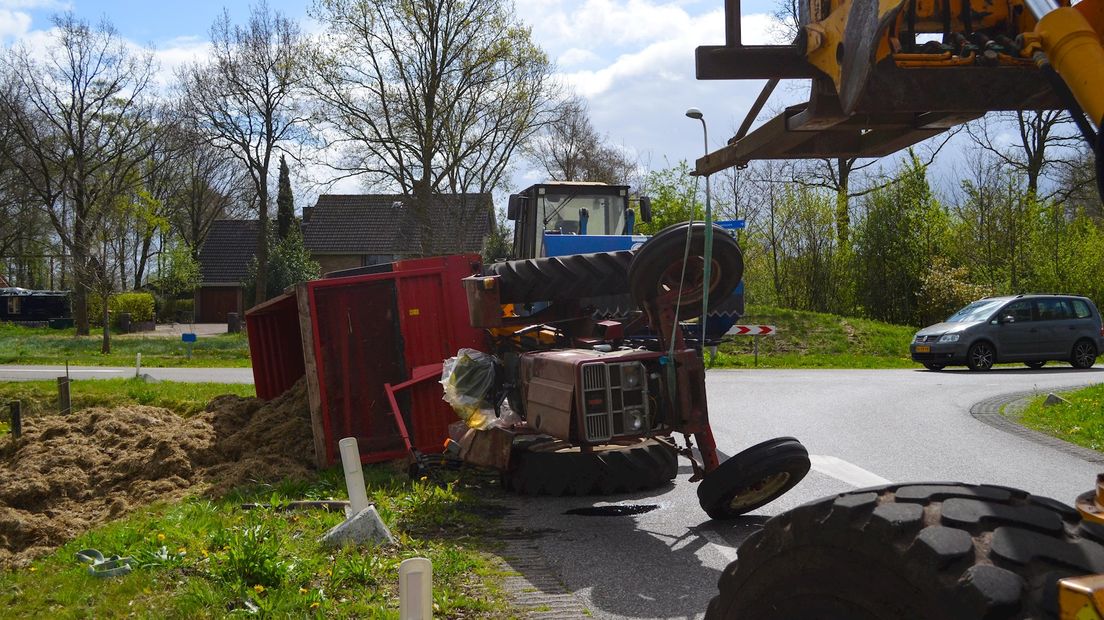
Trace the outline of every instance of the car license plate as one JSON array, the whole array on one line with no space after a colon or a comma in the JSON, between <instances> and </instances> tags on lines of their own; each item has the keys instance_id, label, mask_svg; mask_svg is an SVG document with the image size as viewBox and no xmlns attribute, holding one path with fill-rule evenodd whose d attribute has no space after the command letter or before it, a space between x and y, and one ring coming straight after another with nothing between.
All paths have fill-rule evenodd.
<instances>
[{"instance_id":1,"label":"car license plate","mask_svg":"<svg viewBox=\"0 0 1104 620\"><path fill-rule=\"evenodd\" d=\"M916 348L916 352L919 353L927 353L931 351L930 346L924 345L918 345Z\"/></svg>"}]
</instances>

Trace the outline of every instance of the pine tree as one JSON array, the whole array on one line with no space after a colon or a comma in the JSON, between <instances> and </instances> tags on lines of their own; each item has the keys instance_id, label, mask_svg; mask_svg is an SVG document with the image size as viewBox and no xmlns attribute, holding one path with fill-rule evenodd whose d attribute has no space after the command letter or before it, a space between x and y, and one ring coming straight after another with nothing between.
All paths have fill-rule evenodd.
<instances>
[{"instance_id":1,"label":"pine tree","mask_svg":"<svg viewBox=\"0 0 1104 620\"><path fill-rule=\"evenodd\" d=\"M290 183L288 166L285 157L281 155L280 162L277 203L277 219L278 235L281 240L287 239L289 232L295 222L293 198Z\"/></svg>"}]
</instances>

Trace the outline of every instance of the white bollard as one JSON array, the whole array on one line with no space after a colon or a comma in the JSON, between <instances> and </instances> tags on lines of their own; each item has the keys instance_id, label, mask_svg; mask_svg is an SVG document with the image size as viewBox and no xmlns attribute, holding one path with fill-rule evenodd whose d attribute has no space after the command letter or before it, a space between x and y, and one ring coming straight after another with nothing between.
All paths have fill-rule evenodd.
<instances>
[{"instance_id":1,"label":"white bollard","mask_svg":"<svg viewBox=\"0 0 1104 620\"><path fill-rule=\"evenodd\" d=\"M369 505L364 480L358 445L355 437L348 437L340 440L339 445L350 503L350 511L347 516L355 515L366 509Z\"/></svg>"},{"instance_id":2,"label":"white bollard","mask_svg":"<svg viewBox=\"0 0 1104 620\"><path fill-rule=\"evenodd\" d=\"M423 558L409 558L401 563L399 567L400 620L432 620L432 566L430 560Z\"/></svg>"},{"instance_id":3,"label":"white bollard","mask_svg":"<svg viewBox=\"0 0 1104 620\"><path fill-rule=\"evenodd\" d=\"M141 366L141 354L139 351L136 355L136 371L135 378L140 378Z\"/></svg>"}]
</instances>

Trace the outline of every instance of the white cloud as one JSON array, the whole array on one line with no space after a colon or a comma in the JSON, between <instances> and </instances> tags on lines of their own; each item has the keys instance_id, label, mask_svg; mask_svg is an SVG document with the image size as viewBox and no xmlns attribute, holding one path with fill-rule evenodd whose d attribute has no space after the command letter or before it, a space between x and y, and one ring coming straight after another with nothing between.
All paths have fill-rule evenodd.
<instances>
[{"instance_id":1,"label":"white cloud","mask_svg":"<svg viewBox=\"0 0 1104 620\"><path fill-rule=\"evenodd\" d=\"M30 30L31 18L27 13L0 8L0 42L10 39L18 39Z\"/></svg>"},{"instance_id":2,"label":"white cloud","mask_svg":"<svg viewBox=\"0 0 1104 620\"><path fill-rule=\"evenodd\" d=\"M595 62L601 59L597 54L590 50L579 48L571 48L559 55L557 59L557 64L561 67L569 67L582 65Z\"/></svg>"}]
</instances>

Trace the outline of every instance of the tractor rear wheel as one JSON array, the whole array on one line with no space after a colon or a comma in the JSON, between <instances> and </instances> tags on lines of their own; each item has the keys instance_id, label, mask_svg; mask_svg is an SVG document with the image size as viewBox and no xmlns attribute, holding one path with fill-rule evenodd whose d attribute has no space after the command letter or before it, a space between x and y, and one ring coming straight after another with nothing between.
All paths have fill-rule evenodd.
<instances>
[{"instance_id":1,"label":"tractor rear wheel","mask_svg":"<svg viewBox=\"0 0 1104 620\"><path fill-rule=\"evenodd\" d=\"M665 228L649 240L638 250L629 267L628 279L633 299L642 308L651 300L678 306L680 315L686 319L702 315L702 299L704 288L704 253L705 223L693 223L688 256L686 252L687 236L691 223L682 223ZM742 254L734 238L722 228L714 225L709 284L709 310L727 300L742 278L744 267Z\"/></svg>"},{"instance_id":2,"label":"tractor rear wheel","mask_svg":"<svg viewBox=\"0 0 1104 620\"><path fill-rule=\"evenodd\" d=\"M835 620L896 618L989 619L1057 618L1056 581L1064 577L1104 572L1104 529L1081 521L1078 511L1056 501L1006 487L949 483L918 483L860 490L816 501L775 517L740 546L738 560L727 567L719 580L720 594L709 603L706 620L813 618Z\"/></svg>"},{"instance_id":3,"label":"tractor rear wheel","mask_svg":"<svg viewBox=\"0 0 1104 620\"><path fill-rule=\"evenodd\" d=\"M633 251L618 251L516 260L487 265L487 273L500 276L500 295L502 303L517 303L579 299L628 293L627 274Z\"/></svg>"},{"instance_id":4,"label":"tractor rear wheel","mask_svg":"<svg viewBox=\"0 0 1104 620\"><path fill-rule=\"evenodd\" d=\"M744 450L721 463L719 467L706 475L697 489L700 505L712 519L731 519L756 509L776 499L794 487L810 471L809 453L799 441L791 437L782 437L766 441Z\"/></svg>"},{"instance_id":5,"label":"tractor rear wheel","mask_svg":"<svg viewBox=\"0 0 1104 620\"><path fill-rule=\"evenodd\" d=\"M584 452L580 448L561 441L545 438L516 442L511 457L511 469L502 476L504 487L508 490L527 495L606 495L644 490L663 486L676 476L678 464L676 452L665 444L651 439L638 441L628 445L612 445L594 446L592 450Z\"/></svg>"}]
</instances>

